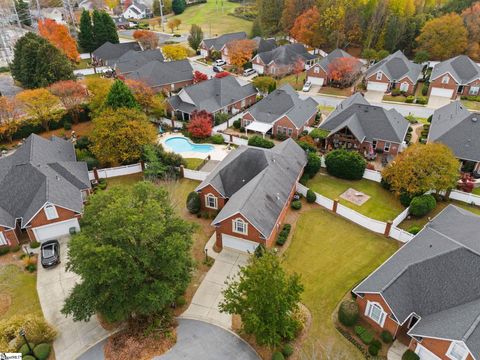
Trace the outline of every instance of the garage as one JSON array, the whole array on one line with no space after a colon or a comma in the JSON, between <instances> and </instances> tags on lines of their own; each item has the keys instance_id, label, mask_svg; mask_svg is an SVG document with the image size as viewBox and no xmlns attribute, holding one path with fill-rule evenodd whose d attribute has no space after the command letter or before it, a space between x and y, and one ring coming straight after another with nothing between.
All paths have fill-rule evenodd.
<instances>
[{"instance_id":1,"label":"garage","mask_svg":"<svg viewBox=\"0 0 480 360\"><path fill-rule=\"evenodd\" d=\"M431 91L430 97L431 96L437 96L441 97L452 98L454 90L453 89L449 89L439 88L433 87Z\"/></svg>"},{"instance_id":2,"label":"garage","mask_svg":"<svg viewBox=\"0 0 480 360\"><path fill-rule=\"evenodd\" d=\"M370 91L377 91L386 92L388 88L388 83L376 82L369 81L367 85L367 90Z\"/></svg>"},{"instance_id":3,"label":"garage","mask_svg":"<svg viewBox=\"0 0 480 360\"><path fill-rule=\"evenodd\" d=\"M32 228L34 234L37 241L42 242L53 239L70 234L70 228L74 227L79 232L80 228L77 217L73 219L71 219L64 221L58 222L38 227Z\"/></svg>"},{"instance_id":4,"label":"garage","mask_svg":"<svg viewBox=\"0 0 480 360\"><path fill-rule=\"evenodd\" d=\"M309 76L308 79L308 81L310 81L312 85L323 86L325 78L324 80L324 78Z\"/></svg>"},{"instance_id":5,"label":"garage","mask_svg":"<svg viewBox=\"0 0 480 360\"><path fill-rule=\"evenodd\" d=\"M264 66L256 64L252 64L252 68L257 71L258 74L263 74L264 72Z\"/></svg>"},{"instance_id":6,"label":"garage","mask_svg":"<svg viewBox=\"0 0 480 360\"><path fill-rule=\"evenodd\" d=\"M204 49L201 49L200 51L200 55L204 58L208 57L208 51Z\"/></svg>"},{"instance_id":7,"label":"garage","mask_svg":"<svg viewBox=\"0 0 480 360\"><path fill-rule=\"evenodd\" d=\"M228 248L244 252L248 252L253 253L258 245L260 245L258 243L228 235L224 234L222 234L222 244L224 248Z\"/></svg>"},{"instance_id":8,"label":"garage","mask_svg":"<svg viewBox=\"0 0 480 360\"><path fill-rule=\"evenodd\" d=\"M430 351L421 345L417 343L417 347L415 351L416 353L420 358L420 360L442 360Z\"/></svg>"}]
</instances>

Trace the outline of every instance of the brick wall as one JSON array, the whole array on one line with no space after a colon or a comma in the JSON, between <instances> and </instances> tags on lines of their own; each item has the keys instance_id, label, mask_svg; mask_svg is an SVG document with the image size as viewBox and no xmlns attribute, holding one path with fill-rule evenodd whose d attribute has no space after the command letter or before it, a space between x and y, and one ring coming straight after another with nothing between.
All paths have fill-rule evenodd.
<instances>
[{"instance_id":1,"label":"brick wall","mask_svg":"<svg viewBox=\"0 0 480 360\"><path fill-rule=\"evenodd\" d=\"M448 340L444 340L429 338L423 338L420 345L424 347L439 357L443 360L451 360L446 354L452 341ZM410 349L414 351L419 343L414 339L413 339L410 345ZM474 360L470 353L465 360Z\"/></svg>"},{"instance_id":2,"label":"brick wall","mask_svg":"<svg viewBox=\"0 0 480 360\"><path fill-rule=\"evenodd\" d=\"M248 222L246 218L239 214L236 214L222 221L216 228L216 244L217 248L222 248L222 242L221 238L222 234L224 234L248 240L259 243L262 243L266 245L266 240L262 239L261 234L253 225ZM248 228L247 235L237 233L233 231L233 219L241 218L248 223Z\"/></svg>"},{"instance_id":3,"label":"brick wall","mask_svg":"<svg viewBox=\"0 0 480 360\"><path fill-rule=\"evenodd\" d=\"M408 83L408 90L405 92L409 95L414 95L415 91L415 84L409 79L405 77L405 78L402 79L397 81L395 84L394 88L400 89L401 88L401 84L405 82Z\"/></svg>"},{"instance_id":4,"label":"brick wall","mask_svg":"<svg viewBox=\"0 0 480 360\"><path fill-rule=\"evenodd\" d=\"M368 81L384 83L390 83L390 81L382 72L382 78L379 80L378 81L376 77L377 73L373 73L373 74L366 78L367 83Z\"/></svg>"},{"instance_id":5,"label":"brick wall","mask_svg":"<svg viewBox=\"0 0 480 360\"><path fill-rule=\"evenodd\" d=\"M443 84L442 81L444 75L443 75L436 79L432 81L431 81L429 90L428 95L429 97L433 88L451 89L453 92L452 98L454 99L457 95L456 93L458 85L456 81L455 81L453 77L447 74L449 78L449 80L447 84Z\"/></svg>"},{"instance_id":6,"label":"brick wall","mask_svg":"<svg viewBox=\"0 0 480 360\"><path fill-rule=\"evenodd\" d=\"M200 199L201 203L201 211L215 212L222 209L224 206L227 200L220 195L211 185L208 185L199 192ZM209 208L206 207L206 201L205 196L210 193L217 197L217 202L218 210L213 209Z\"/></svg>"},{"instance_id":7,"label":"brick wall","mask_svg":"<svg viewBox=\"0 0 480 360\"><path fill-rule=\"evenodd\" d=\"M32 229L33 228L54 223L63 221L68 220L74 218L80 218L81 215L71 210L67 209L57 206L55 206L58 216L58 218L50 220L47 219L45 212L42 208L38 213L30 222L27 226L27 232L30 239L32 241L36 240L35 235Z\"/></svg>"},{"instance_id":8,"label":"brick wall","mask_svg":"<svg viewBox=\"0 0 480 360\"><path fill-rule=\"evenodd\" d=\"M307 72L307 77L324 78L324 83L325 85L328 81L328 76L325 70L319 66L317 65L318 66L313 66L308 69ZM315 72L315 68L316 68L320 69L318 73Z\"/></svg>"},{"instance_id":9,"label":"brick wall","mask_svg":"<svg viewBox=\"0 0 480 360\"><path fill-rule=\"evenodd\" d=\"M193 83L193 79L189 80L188 80L176 83L173 84L174 85L173 90L171 86L172 84L168 84L152 88L157 92L158 92L162 91L168 94L169 93L173 91L177 91L181 89L186 86L192 85Z\"/></svg>"},{"instance_id":10,"label":"brick wall","mask_svg":"<svg viewBox=\"0 0 480 360\"><path fill-rule=\"evenodd\" d=\"M292 122L287 116L283 116L283 117L275 122L272 131L275 136L277 136L279 132L278 131L278 127L287 128L292 129L292 132L291 137L296 138L299 136L299 129L296 129L295 125ZM286 134L284 134L285 136L290 137L288 134L288 129Z\"/></svg>"},{"instance_id":11,"label":"brick wall","mask_svg":"<svg viewBox=\"0 0 480 360\"><path fill-rule=\"evenodd\" d=\"M391 310L384 300L383 297L378 294L365 294L363 298L357 297L356 301L359 306L360 310L360 314L366 322L367 322L371 325L376 332L380 333L384 330L389 331L394 337L396 333L399 326L390 316L393 312ZM379 303L387 314L383 328L378 324L374 321L365 315L366 306L368 301L373 302Z\"/></svg>"},{"instance_id":12,"label":"brick wall","mask_svg":"<svg viewBox=\"0 0 480 360\"><path fill-rule=\"evenodd\" d=\"M0 226L0 231L4 236L8 243L7 247L8 246L14 246L19 245L19 241L16 234L14 229L11 229L3 227Z\"/></svg>"}]
</instances>

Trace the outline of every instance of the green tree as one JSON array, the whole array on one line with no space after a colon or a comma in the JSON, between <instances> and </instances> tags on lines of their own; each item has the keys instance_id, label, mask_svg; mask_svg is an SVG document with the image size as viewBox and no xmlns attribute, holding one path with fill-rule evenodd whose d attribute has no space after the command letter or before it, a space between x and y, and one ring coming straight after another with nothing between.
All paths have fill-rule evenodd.
<instances>
[{"instance_id":1,"label":"green tree","mask_svg":"<svg viewBox=\"0 0 480 360\"><path fill-rule=\"evenodd\" d=\"M161 14L160 1L158 0L154 0L152 6L152 11L154 16L160 16Z\"/></svg>"},{"instance_id":2,"label":"green tree","mask_svg":"<svg viewBox=\"0 0 480 360\"><path fill-rule=\"evenodd\" d=\"M420 64L424 63L428 61L430 56L429 57L429 53L425 51L419 51L415 53L414 61L415 63Z\"/></svg>"},{"instance_id":3,"label":"green tree","mask_svg":"<svg viewBox=\"0 0 480 360\"><path fill-rule=\"evenodd\" d=\"M78 43L81 49L86 52L91 53L96 49L96 44L92 24L92 20L89 11L83 9L80 20L80 30L78 36Z\"/></svg>"},{"instance_id":4,"label":"green tree","mask_svg":"<svg viewBox=\"0 0 480 360\"><path fill-rule=\"evenodd\" d=\"M250 38L253 38L258 36L261 37L262 35L262 31L260 23L257 17L253 22L250 34Z\"/></svg>"},{"instance_id":5,"label":"green tree","mask_svg":"<svg viewBox=\"0 0 480 360\"><path fill-rule=\"evenodd\" d=\"M141 109L133 94L129 87L122 81L117 79L111 87L105 102L105 106L109 107L113 109L122 108L130 108Z\"/></svg>"},{"instance_id":6,"label":"green tree","mask_svg":"<svg viewBox=\"0 0 480 360\"><path fill-rule=\"evenodd\" d=\"M29 8L29 3L23 0L16 0L14 3L16 11L18 15L19 20L21 24L27 26L32 26L31 15Z\"/></svg>"},{"instance_id":7,"label":"green tree","mask_svg":"<svg viewBox=\"0 0 480 360\"><path fill-rule=\"evenodd\" d=\"M271 77L265 76L259 76L254 78L252 82L253 86L257 88L260 92L265 94L271 92L270 89L276 85L276 80Z\"/></svg>"},{"instance_id":8,"label":"green tree","mask_svg":"<svg viewBox=\"0 0 480 360\"><path fill-rule=\"evenodd\" d=\"M222 312L241 315L243 330L248 334L253 334L260 345L267 345L271 347L276 347L284 340L292 340L297 334L301 326L295 316L299 310L300 296L304 289L297 274L287 275L281 265L278 257L273 252L265 251L262 257L251 256L247 265L241 268L238 279L230 280L227 287L223 292L224 300L219 306Z\"/></svg>"},{"instance_id":9,"label":"green tree","mask_svg":"<svg viewBox=\"0 0 480 360\"><path fill-rule=\"evenodd\" d=\"M364 158L357 152L349 151L342 149L337 149L339 150L334 150L328 153L325 158L325 163L328 173L332 175L343 179L354 180L358 180L362 179L366 166L366 162Z\"/></svg>"},{"instance_id":10,"label":"green tree","mask_svg":"<svg viewBox=\"0 0 480 360\"><path fill-rule=\"evenodd\" d=\"M188 37L188 42L190 46L193 50L197 51L204 37L203 31L202 31L201 27L195 24L194 23L191 27L189 36Z\"/></svg>"},{"instance_id":11,"label":"green tree","mask_svg":"<svg viewBox=\"0 0 480 360\"><path fill-rule=\"evenodd\" d=\"M67 57L63 54L47 40L31 32L29 32L18 40L15 45L14 54L14 58L11 66L12 76L26 88L31 88L44 87L61 80L69 80L74 78L73 72L73 68Z\"/></svg>"},{"instance_id":12,"label":"green tree","mask_svg":"<svg viewBox=\"0 0 480 360\"><path fill-rule=\"evenodd\" d=\"M102 15L100 11L96 9L94 9L92 15L92 24L93 34L95 42L95 49L96 49L102 45L107 41L108 37L108 33L107 29L106 24L104 24Z\"/></svg>"},{"instance_id":13,"label":"green tree","mask_svg":"<svg viewBox=\"0 0 480 360\"><path fill-rule=\"evenodd\" d=\"M107 321L116 322L141 317L147 321L164 312L185 290L189 283L193 266L190 251L192 243L193 226L182 219L177 215L169 200L167 190L147 182L139 182L132 187L120 186L91 195L82 220L82 231L72 237L69 246L69 257L67 268L80 276L83 280L76 285L65 302L62 313L66 315L72 315L75 321L86 321L99 312Z\"/></svg>"},{"instance_id":14,"label":"green tree","mask_svg":"<svg viewBox=\"0 0 480 360\"><path fill-rule=\"evenodd\" d=\"M257 0L258 17L263 36L269 36L274 35L281 30L281 20L284 7L284 0Z\"/></svg>"},{"instance_id":15,"label":"green tree","mask_svg":"<svg viewBox=\"0 0 480 360\"><path fill-rule=\"evenodd\" d=\"M109 14L104 10L101 13L102 18L105 25L107 37L107 41L111 42L112 43L119 43L119 39L116 26L113 20Z\"/></svg>"},{"instance_id":16,"label":"green tree","mask_svg":"<svg viewBox=\"0 0 480 360\"><path fill-rule=\"evenodd\" d=\"M183 13L186 7L186 3L185 0L173 0L172 3L172 10L176 16L180 14Z\"/></svg>"}]
</instances>

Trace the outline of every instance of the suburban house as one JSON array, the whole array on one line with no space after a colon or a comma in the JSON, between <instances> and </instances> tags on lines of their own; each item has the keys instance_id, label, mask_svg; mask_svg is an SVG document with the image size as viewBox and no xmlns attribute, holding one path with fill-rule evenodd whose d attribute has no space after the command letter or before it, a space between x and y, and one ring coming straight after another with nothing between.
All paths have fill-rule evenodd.
<instances>
[{"instance_id":1,"label":"suburban house","mask_svg":"<svg viewBox=\"0 0 480 360\"><path fill-rule=\"evenodd\" d=\"M480 177L480 113L476 113L470 112L460 101L455 101L436 110L433 114L428 136L427 142L439 142L448 146L462 163L462 169L467 172L472 172Z\"/></svg>"},{"instance_id":2,"label":"suburban house","mask_svg":"<svg viewBox=\"0 0 480 360\"><path fill-rule=\"evenodd\" d=\"M312 98L301 99L298 93L288 83L280 88L273 91L267 96L246 111L242 119L242 126L246 131L254 131L262 133L264 137L268 133L272 134L276 137L281 136L297 138L303 131L305 127L313 125L317 114L317 109L318 103Z\"/></svg>"},{"instance_id":3,"label":"suburban house","mask_svg":"<svg viewBox=\"0 0 480 360\"><path fill-rule=\"evenodd\" d=\"M435 65L430 76L430 87L429 96L437 96L455 99L459 95L478 95L480 90L480 66L472 60L467 55L461 55L442 62Z\"/></svg>"},{"instance_id":4,"label":"suburban house","mask_svg":"<svg viewBox=\"0 0 480 360\"><path fill-rule=\"evenodd\" d=\"M184 88L176 95L168 98L168 109L176 114L177 119L188 120L192 112L196 110L198 111L205 110L212 114L220 112L235 114L252 105L256 102L257 90L249 83L241 85L236 78L232 76L227 76L222 78L213 78Z\"/></svg>"},{"instance_id":5,"label":"suburban house","mask_svg":"<svg viewBox=\"0 0 480 360\"><path fill-rule=\"evenodd\" d=\"M25 235L32 241L44 241L69 234L70 229L80 230L78 219L81 215L83 210L83 204L91 190L91 186L86 163L76 161L75 151L71 142L55 137L48 140L32 133L25 141L12 155L0 158L0 246L17 245Z\"/></svg>"},{"instance_id":6,"label":"suburban house","mask_svg":"<svg viewBox=\"0 0 480 360\"><path fill-rule=\"evenodd\" d=\"M480 216L450 204L420 232L357 286L353 290L363 318L378 332L387 330L399 341L417 353L421 360L469 360L480 359L480 283L478 276L480 269Z\"/></svg>"},{"instance_id":7,"label":"suburban house","mask_svg":"<svg viewBox=\"0 0 480 360\"><path fill-rule=\"evenodd\" d=\"M257 36L252 39L256 44L256 50L255 48L256 53L260 53L270 51L274 49L278 46L276 40L273 38L264 39L261 37Z\"/></svg>"},{"instance_id":8,"label":"suburban house","mask_svg":"<svg viewBox=\"0 0 480 360\"><path fill-rule=\"evenodd\" d=\"M40 10L40 14L41 14L40 18L44 18L53 20L57 23L62 24L67 24L66 20L68 16L66 10L62 7L46 7L48 8L43 8ZM32 16L34 13L36 12L32 12Z\"/></svg>"},{"instance_id":9,"label":"suburban house","mask_svg":"<svg viewBox=\"0 0 480 360\"><path fill-rule=\"evenodd\" d=\"M368 91L374 91L389 92L393 89L397 89L409 95L413 95L415 92L415 88L418 81L422 75L423 66L410 61L400 49L396 52L386 57L368 69L366 73L365 79Z\"/></svg>"},{"instance_id":10,"label":"suburban house","mask_svg":"<svg viewBox=\"0 0 480 360\"><path fill-rule=\"evenodd\" d=\"M356 65L351 71L359 74L362 66L360 60L356 59L346 52L340 49L335 49L317 63L310 67L307 71L307 81L311 82L312 85L316 85L320 86L327 85L330 81L329 74L331 70L329 67L335 60L344 58L357 60Z\"/></svg>"},{"instance_id":11,"label":"suburban house","mask_svg":"<svg viewBox=\"0 0 480 360\"><path fill-rule=\"evenodd\" d=\"M122 16L127 19L136 19L138 20L152 17L152 13L150 8L146 5L142 3L134 1L124 12Z\"/></svg>"},{"instance_id":12,"label":"suburban house","mask_svg":"<svg viewBox=\"0 0 480 360\"><path fill-rule=\"evenodd\" d=\"M260 243L269 248L274 244L296 189L296 184L302 174L307 161L305 151L291 138L270 149L242 146L228 154L196 189L200 196L202 211L218 213L212 223L216 230L216 246L219 250L225 247L243 251L253 252Z\"/></svg>"},{"instance_id":13,"label":"suburban house","mask_svg":"<svg viewBox=\"0 0 480 360\"><path fill-rule=\"evenodd\" d=\"M120 16L112 17L112 21L113 20L115 24L117 29L128 29L130 26L130 21L122 15L123 16Z\"/></svg>"},{"instance_id":14,"label":"suburban house","mask_svg":"<svg viewBox=\"0 0 480 360\"><path fill-rule=\"evenodd\" d=\"M382 107L370 105L366 99L358 92L340 103L337 107L319 127L330 132L325 143L328 150L340 148L354 149L368 157L374 157L374 153L384 153L388 155L394 156L400 151L409 127L409 122L399 113L394 109L387 110Z\"/></svg>"},{"instance_id":15,"label":"suburban house","mask_svg":"<svg viewBox=\"0 0 480 360\"><path fill-rule=\"evenodd\" d=\"M138 69L144 65L152 61L156 61L163 62L164 58L161 51L158 49L151 50L139 51L130 50L124 54L113 63L111 63L111 67L115 71L117 75L126 75Z\"/></svg>"},{"instance_id":16,"label":"suburban house","mask_svg":"<svg viewBox=\"0 0 480 360\"><path fill-rule=\"evenodd\" d=\"M130 42L114 44L108 41L92 52L92 59L96 66L102 66L106 65L110 66L116 63L121 56L130 51L142 51L142 49L138 42Z\"/></svg>"},{"instance_id":17,"label":"suburban house","mask_svg":"<svg viewBox=\"0 0 480 360\"><path fill-rule=\"evenodd\" d=\"M247 34L244 32L238 32L232 33L224 34L215 38L203 39L199 46L200 54L203 57L207 58L211 56L214 51L222 53L222 58L228 63L228 52L226 49L226 45L230 42L238 40L242 40L247 39Z\"/></svg>"},{"instance_id":18,"label":"suburban house","mask_svg":"<svg viewBox=\"0 0 480 360\"><path fill-rule=\"evenodd\" d=\"M264 74L279 77L289 74L293 71L296 64L299 60L303 64L304 68L308 70L318 59L319 55L313 55L309 53L303 44L296 43L294 44L289 44L281 46L269 51L263 52L259 52L252 58L252 67L260 74Z\"/></svg>"}]
</instances>

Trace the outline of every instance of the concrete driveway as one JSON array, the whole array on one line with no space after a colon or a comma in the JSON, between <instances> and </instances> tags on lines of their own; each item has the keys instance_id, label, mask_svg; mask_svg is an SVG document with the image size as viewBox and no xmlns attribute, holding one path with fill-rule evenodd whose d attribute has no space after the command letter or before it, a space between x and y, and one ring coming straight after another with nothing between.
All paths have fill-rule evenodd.
<instances>
[{"instance_id":1,"label":"concrete driveway","mask_svg":"<svg viewBox=\"0 0 480 360\"><path fill-rule=\"evenodd\" d=\"M446 97L436 96L430 96L429 98L428 105L426 105L430 108L437 109L450 103L451 101L451 99Z\"/></svg>"},{"instance_id":2,"label":"concrete driveway","mask_svg":"<svg viewBox=\"0 0 480 360\"><path fill-rule=\"evenodd\" d=\"M38 265L37 284L37 290L44 315L47 321L57 329L58 335L53 344L57 360L70 360L75 359L86 350L110 334L102 328L94 316L89 322L74 322L71 317L65 317L60 311L63 306L64 300L68 295L74 286L79 277L75 274L71 272L66 272L65 268L67 260L67 245L70 238L62 238L60 241L61 263L55 267L50 269L43 269L40 264Z\"/></svg>"},{"instance_id":3,"label":"concrete driveway","mask_svg":"<svg viewBox=\"0 0 480 360\"><path fill-rule=\"evenodd\" d=\"M373 91L369 90L371 91L366 91L364 95L365 99L371 103L381 103L384 95L385 95L385 93L380 91Z\"/></svg>"},{"instance_id":4,"label":"concrete driveway","mask_svg":"<svg viewBox=\"0 0 480 360\"><path fill-rule=\"evenodd\" d=\"M231 315L219 312L218 305L223 299L222 290L226 287L225 282L228 277L236 277L240 266L244 266L247 262L249 254L247 254L227 249L223 249L221 253L217 255L214 264L207 274L197 290L188 309L180 316L183 318L189 318L202 320L231 330L232 323L232 319Z\"/></svg>"}]
</instances>

